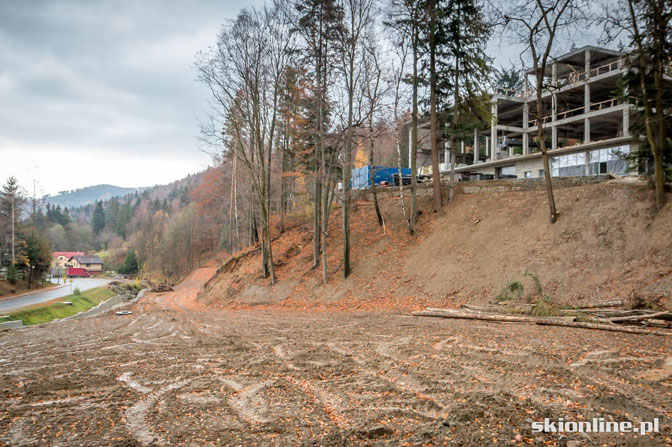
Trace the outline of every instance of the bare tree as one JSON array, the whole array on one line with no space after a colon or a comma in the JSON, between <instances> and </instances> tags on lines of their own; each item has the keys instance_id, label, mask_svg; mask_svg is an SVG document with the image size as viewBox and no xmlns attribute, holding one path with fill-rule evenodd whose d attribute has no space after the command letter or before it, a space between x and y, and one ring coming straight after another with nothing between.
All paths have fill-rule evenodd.
<instances>
[{"instance_id":1,"label":"bare tree","mask_svg":"<svg viewBox=\"0 0 672 447\"><path fill-rule=\"evenodd\" d=\"M410 217L411 225L414 229L418 214L417 195L417 152L419 141L418 135L419 115L418 103L420 82L419 67L422 54L422 32L427 22L426 9L422 0L391 0L386 22L400 36L404 36L404 41L410 46L411 56L411 74L409 80L412 86L411 115L410 142L409 146L410 158L411 180Z\"/></svg>"},{"instance_id":2,"label":"bare tree","mask_svg":"<svg viewBox=\"0 0 672 447\"><path fill-rule=\"evenodd\" d=\"M274 147L278 104L283 76L290 57L293 43L290 25L277 6L268 8L243 10L238 17L224 26L218 40L217 47L202 57L197 66L202 81L209 87L217 107L217 115L222 127L227 126L235 137L236 147L231 148L234 154L248 169L258 207L261 227L262 263L264 277L270 277L271 285L276 282L272 253L270 229L271 201L270 203L272 156ZM253 227L256 221L253 217Z\"/></svg>"},{"instance_id":3,"label":"bare tree","mask_svg":"<svg viewBox=\"0 0 672 447\"><path fill-rule=\"evenodd\" d=\"M384 227L384 221L380 209L374 177L374 150L375 142L374 121L375 115L379 112L382 105L382 100L389 87L383 77L383 69L381 63L381 57L380 50L377 45L374 37L371 33L366 36L365 46L365 50L363 54L364 78L363 83L363 95L368 103L368 127L370 180L378 224Z\"/></svg>"},{"instance_id":4,"label":"bare tree","mask_svg":"<svg viewBox=\"0 0 672 447\"><path fill-rule=\"evenodd\" d=\"M604 26L609 41L613 41L624 32L630 40L630 45L634 51L628 61L633 71L627 78L633 88L626 92L625 96L635 100L643 111L646 139L654 158L654 181L656 193L656 207L660 210L665 204L665 171L664 167L665 153L669 148L670 130L670 111L672 107L672 90L669 79L672 75L669 63L672 56L672 2L668 0L619 0L614 3L609 4L610 8L605 10Z\"/></svg>"},{"instance_id":5,"label":"bare tree","mask_svg":"<svg viewBox=\"0 0 672 447\"><path fill-rule=\"evenodd\" d=\"M542 156L550 215L550 222L554 223L558 217L554 197L550 166L543 124L543 98L545 90L554 94L557 86L552 83L547 82L547 71L557 35L566 31L580 22L588 19L586 12L590 9L587 0L520 0L508 3L508 7L502 7L498 10L503 12L503 23L518 41L525 43L531 61L536 83L536 113L538 146Z\"/></svg>"},{"instance_id":6,"label":"bare tree","mask_svg":"<svg viewBox=\"0 0 672 447\"><path fill-rule=\"evenodd\" d=\"M402 94L402 83L405 73L408 54L408 47L406 44L406 36L402 34L398 36L397 46L393 44L396 62L391 63L391 81L393 89L392 114L395 128L395 143L397 155L397 162L399 181L399 191L401 208L404 220L411 235L415 235L415 229L413 224L407 213L404 192L401 149L400 142L401 130L403 123L399 115L399 110Z\"/></svg>"},{"instance_id":7,"label":"bare tree","mask_svg":"<svg viewBox=\"0 0 672 447\"><path fill-rule=\"evenodd\" d=\"M339 69L343 78L344 88L347 100L347 110L344 125L345 130L343 172L343 200L342 215L343 237L343 257L344 277L347 278L351 274L350 255L350 230L351 190L350 181L352 169L352 154L354 137L355 115L355 102L360 99L355 97L362 78L362 69L359 65L364 49L363 44L367 32L373 24L373 16L374 0L344 0L343 5L343 24L340 38L338 43L340 62Z\"/></svg>"}]
</instances>

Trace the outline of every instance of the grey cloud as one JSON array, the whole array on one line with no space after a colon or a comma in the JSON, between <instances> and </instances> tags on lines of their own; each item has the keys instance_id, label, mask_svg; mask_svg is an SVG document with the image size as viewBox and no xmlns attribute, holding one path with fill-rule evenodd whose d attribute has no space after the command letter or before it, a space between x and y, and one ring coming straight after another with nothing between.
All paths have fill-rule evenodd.
<instances>
[{"instance_id":1,"label":"grey cloud","mask_svg":"<svg viewBox=\"0 0 672 447\"><path fill-rule=\"evenodd\" d=\"M172 150L175 154L197 152L197 122L207 108L207 91L194 80L196 75L191 67L195 52L214 42L220 23L238 13L240 5L237 1L77 0L4 0L0 4L0 134L6 139L19 142L54 143L71 147L81 145L83 150L112 148L137 154L139 150L149 158Z\"/></svg>"}]
</instances>

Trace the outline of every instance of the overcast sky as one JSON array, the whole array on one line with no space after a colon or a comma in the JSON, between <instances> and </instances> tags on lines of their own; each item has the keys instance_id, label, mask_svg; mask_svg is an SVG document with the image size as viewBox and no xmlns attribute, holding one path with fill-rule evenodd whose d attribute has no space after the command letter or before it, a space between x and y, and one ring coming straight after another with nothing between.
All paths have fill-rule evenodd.
<instances>
[{"instance_id":1,"label":"overcast sky","mask_svg":"<svg viewBox=\"0 0 672 447\"><path fill-rule=\"evenodd\" d=\"M206 168L210 158L200 150L198 123L208 108L208 91L195 80L196 74L192 67L195 53L213 44L221 24L236 14L243 5L239 0L0 0L0 182L14 174L27 189L35 176L39 181L39 188L46 193L104 183L130 187L167 183ZM498 37L488 47L499 63L518 62L517 53ZM262 0L247 0L245 4L261 4Z\"/></svg>"},{"instance_id":2,"label":"overcast sky","mask_svg":"<svg viewBox=\"0 0 672 447\"><path fill-rule=\"evenodd\" d=\"M198 123L207 109L207 90L195 80L196 74L191 67L195 53L213 43L223 21L237 13L241 5L237 0L1 0L0 5L0 182L15 174L26 188L31 183L35 171L45 193L103 183L125 186L143 186L170 182L207 167L210 158L199 150Z\"/></svg>"}]
</instances>

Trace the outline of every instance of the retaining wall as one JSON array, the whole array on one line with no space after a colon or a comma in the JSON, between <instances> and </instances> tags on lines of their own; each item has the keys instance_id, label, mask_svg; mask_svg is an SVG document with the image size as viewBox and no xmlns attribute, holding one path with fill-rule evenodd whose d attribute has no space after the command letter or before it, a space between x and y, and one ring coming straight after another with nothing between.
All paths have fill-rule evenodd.
<instances>
[{"instance_id":1,"label":"retaining wall","mask_svg":"<svg viewBox=\"0 0 672 447\"><path fill-rule=\"evenodd\" d=\"M469 194L492 193L514 191L545 190L545 178L520 178L518 179L505 179L455 182L455 190L457 194ZM553 188L558 189L602 183L610 179L610 175L600 175L596 176L568 177L553 177ZM373 200L373 196L370 188L366 189L353 190L353 200ZM398 196L399 192L398 187L377 187L377 194L381 197ZM431 184L418 184L417 197L431 196L433 193ZM446 179L442 178L441 191L448 192L448 184ZM407 186L404 190L404 196L409 197L411 188Z\"/></svg>"},{"instance_id":2,"label":"retaining wall","mask_svg":"<svg viewBox=\"0 0 672 447\"><path fill-rule=\"evenodd\" d=\"M0 323L0 330L4 329L8 329L19 328L24 327L23 322L24 321L18 320L11 320L13 321L8 321Z\"/></svg>"}]
</instances>

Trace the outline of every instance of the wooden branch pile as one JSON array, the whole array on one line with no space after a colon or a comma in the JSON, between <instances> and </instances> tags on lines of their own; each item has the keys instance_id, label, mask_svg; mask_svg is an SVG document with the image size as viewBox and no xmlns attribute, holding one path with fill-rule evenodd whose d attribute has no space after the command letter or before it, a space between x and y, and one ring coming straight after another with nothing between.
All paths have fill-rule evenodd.
<instances>
[{"instance_id":1,"label":"wooden branch pile","mask_svg":"<svg viewBox=\"0 0 672 447\"><path fill-rule=\"evenodd\" d=\"M535 304L507 302L497 305L487 306L465 305L460 309L427 308L423 311L412 312L414 316L466 319L512 323L523 323L554 326L571 327L628 333L664 336L671 336L672 332L647 329L643 327L629 326L623 326L622 323L636 323L665 328L671 328L672 312L668 311L659 312L647 310L617 310L612 307L624 305L622 300L609 300L584 306L580 308L552 308L553 316L541 317L526 315L534 308Z\"/></svg>"}]
</instances>

